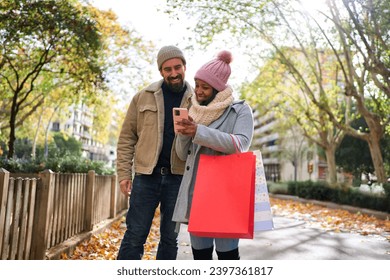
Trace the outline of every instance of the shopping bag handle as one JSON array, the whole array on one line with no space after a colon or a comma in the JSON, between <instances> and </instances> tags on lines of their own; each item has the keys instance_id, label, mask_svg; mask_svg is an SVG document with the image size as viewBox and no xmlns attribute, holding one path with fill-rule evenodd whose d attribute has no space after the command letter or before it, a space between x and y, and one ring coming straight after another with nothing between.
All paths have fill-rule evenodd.
<instances>
[{"instance_id":1,"label":"shopping bag handle","mask_svg":"<svg viewBox=\"0 0 390 280\"><path fill-rule=\"evenodd\" d=\"M232 134L230 134L230 135L232 139L232 141L234 145L236 152L236 153L240 153L240 151L237 144L235 139L234 138Z\"/></svg>"}]
</instances>

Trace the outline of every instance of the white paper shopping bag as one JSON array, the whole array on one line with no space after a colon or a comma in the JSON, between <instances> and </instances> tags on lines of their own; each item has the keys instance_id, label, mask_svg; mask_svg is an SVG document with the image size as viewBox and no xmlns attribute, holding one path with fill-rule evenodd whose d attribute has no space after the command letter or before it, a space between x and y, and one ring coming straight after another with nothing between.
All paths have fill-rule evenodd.
<instances>
[{"instance_id":1,"label":"white paper shopping bag","mask_svg":"<svg viewBox=\"0 0 390 280\"><path fill-rule=\"evenodd\" d=\"M272 230L274 228L272 215L271 208L267 186L264 168L261 152L258 150L252 152L256 157L256 163L255 186L255 190L254 229L255 232L258 231Z\"/></svg>"}]
</instances>

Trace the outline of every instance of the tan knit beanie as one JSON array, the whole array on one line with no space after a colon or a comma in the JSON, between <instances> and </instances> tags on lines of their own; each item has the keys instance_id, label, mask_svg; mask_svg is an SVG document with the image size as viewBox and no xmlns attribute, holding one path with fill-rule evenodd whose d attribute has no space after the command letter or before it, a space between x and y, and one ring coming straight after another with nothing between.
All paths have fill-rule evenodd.
<instances>
[{"instance_id":1,"label":"tan knit beanie","mask_svg":"<svg viewBox=\"0 0 390 280\"><path fill-rule=\"evenodd\" d=\"M183 52L178 48L176 46L170 45L169 46L165 46L160 49L157 55L157 59L158 69L161 70L162 66L163 63L168 60L174 58L179 58L182 60L184 65L186 65L186 60L185 60Z\"/></svg>"}]
</instances>

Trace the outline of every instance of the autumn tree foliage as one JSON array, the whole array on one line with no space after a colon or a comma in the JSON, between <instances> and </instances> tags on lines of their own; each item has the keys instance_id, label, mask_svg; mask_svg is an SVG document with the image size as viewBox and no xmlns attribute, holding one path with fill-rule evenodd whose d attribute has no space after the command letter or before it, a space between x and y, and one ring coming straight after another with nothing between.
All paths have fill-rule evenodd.
<instances>
[{"instance_id":1,"label":"autumn tree foliage","mask_svg":"<svg viewBox=\"0 0 390 280\"><path fill-rule=\"evenodd\" d=\"M190 17L197 24L187 27L195 32L195 40L204 46L210 45L220 34L228 34L236 39L236 43L246 47L254 62L263 62L266 55L264 45L269 46L272 51L271 57L276 58L287 70L285 78L295 81L295 86L304 93L307 98L301 101L311 100L313 111L318 111L322 119L341 132L367 141L377 177L380 182L386 182L386 176L380 142L386 132L389 133L390 114L389 81L389 55L390 1L370 0L357 1L345 0L341 1L331 0L322 1L323 5L309 12L301 1L265 0L254 1L202 0L191 1L179 0L169 0L167 12L174 18ZM321 59L323 51L333 62L333 75L325 82ZM365 118L369 130L362 131L351 126L352 121L361 117ZM339 110L335 110L333 98L343 100ZM334 90L325 90L328 85L334 85ZM291 55L292 48L300 55ZM297 60L297 56L303 59ZM260 92L257 98L261 98Z\"/></svg>"},{"instance_id":2,"label":"autumn tree foliage","mask_svg":"<svg viewBox=\"0 0 390 280\"><path fill-rule=\"evenodd\" d=\"M75 1L62 1L4 1L0 4L1 60L0 68L1 88L0 93L2 97L2 115L1 128L9 128L8 149L8 157L12 159L14 150L15 132L16 128L39 107L43 104L47 93L45 86L54 87L73 82L74 88L89 93L102 82L102 72L97 63L100 47L100 36L96 23L90 16L86 8L80 5ZM45 85L40 84L43 75L47 75L53 83ZM64 96L71 94L75 92L63 92Z\"/></svg>"},{"instance_id":3,"label":"autumn tree foliage","mask_svg":"<svg viewBox=\"0 0 390 280\"><path fill-rule=\"evenodd\" d=\"M33 139L34 147L37 140L47 141L48 128L52 120L64 118L70 104L84 104L90 107L95 115L93 137L104 144L110 136L109 128L110 122L109 114L115 112L117 99L109 89L113 82L119 84L118 79L126 68L129 73L126 77L129 86L133 85L130 75L139 75L142 66L150 62L149 52L154 50L154 45L143 41L141 36L131 29L122 27L117 20L117 16L111 11L102 11L94 7L86 1L68 0L50 0L46 1L24 0L16 1L6 0L0 2L0 140L8 142L8 159L14 156L14 143L17 136ZM143 78L147 78L148 74L144 72L144 76L136 81L141 84Z\"/></svg>"}]
</instances>

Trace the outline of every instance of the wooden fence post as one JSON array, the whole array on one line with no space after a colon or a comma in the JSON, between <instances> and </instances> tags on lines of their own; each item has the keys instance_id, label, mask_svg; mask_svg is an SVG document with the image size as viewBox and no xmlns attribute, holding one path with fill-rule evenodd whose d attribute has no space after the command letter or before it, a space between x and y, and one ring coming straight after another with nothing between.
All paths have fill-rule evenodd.
<instances>
[{"instance_id":1,"label":"wooden fence post","mask_svg":"<svg viewBox=\"0 0 390 280\"><path fill-rule=\"evenodd\" d=\"M2 247L4 234L5 222L5 216L7 203L8 193L9 180L10 174L6 169L0 168L0 256L1 258L2 251Z\"/></svg>"},{"instance_id":2,"label":"wooden fence post","mask_svg":"<svg viewBox=\"0 0 390 280\"><path fill-rule=\"evenodd\" d=\"M112 218L116 217L117 209L117 177L116 175L112 175L111 180L111 195L110 212L110 218Z\"/></svg>"},{"instance_id":3,"label":"wooden fence post","mask_svg":"<svg viewBox=\"0 0 390 280\"><path fill-rule=\"evenodd\" d=\"M95 171L91 169L88 173L86 191L85 212L85 230L90 232L93 228L93 223L94 199L95 179Z\"/></svg>"},{"instance_id":4,"label":"wooden fence post","mask_svg":"<svg viewBox=\"0 0 390 280\"><path fill-rule=\"evenodd\" d=\"M48 235L50 223L50 219L52 215L53 211L53 204L54 182L54 173L50 170L45 170L39 174L40 180L38 181L38 185L36 197L36 207L34 217L34 223L32 237L32 246L31 250L30 259L37 260L44 260L47 247L48 243Z\"/></svg>"}]
</instances>

